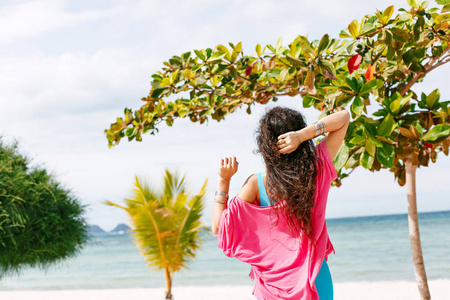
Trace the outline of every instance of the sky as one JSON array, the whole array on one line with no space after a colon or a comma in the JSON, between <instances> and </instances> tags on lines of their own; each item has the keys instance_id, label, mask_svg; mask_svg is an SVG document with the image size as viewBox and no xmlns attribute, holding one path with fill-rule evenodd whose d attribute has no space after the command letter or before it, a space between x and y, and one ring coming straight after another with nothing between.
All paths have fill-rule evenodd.
<instances>
[{"instance_id":1,"label":"sky","mask_svg":"<svg viewBox=\"0 0 450 300\"><path fill-rule=\"evenodd\" d=\"M211 219L213 196L217 182L217 168L221 157L235 155L239 161L239 171L231 180L230 195L236 195L247 177L264 169L262 158L253 152L256 148L254 133L259 119L267 108L279 105L301 110L310 124L318 119L318 113L313 109L303 109L301 97L288 97L266 106L254 106L250 116L242 108L219 123L212 120L207 124L199 125L183 119L176 120L171 128L162 125L156 136L145 135L141 143L122 140L116 148L108 149L104 131L122 114L125 107L137 109L144 103L139 99L149 94L151 76L173 55L223 44L242 42L244 54L253 54L256 44L274 44L281 36L285 46L298 35L307 35L310 40L319 39L326 33L335 38L352 20L394 4L396 10L407 6L406 1L329 0L315 1L155 1L151 0L133 1L62 1L7 1L0 2L0 134L6 142L19 141L20 151L31 159L33 165L47 168L86 205L88 222L110 231L119 223L130 223L125 211L104 205L106 199L120 204L129 195L136 175L148 180L153 187L161 186L165 168L185 174L193 194L197 192L208 178L207 203L203 219L207 225ZM394 181L394 176L386 170L374 173L358 167L340 188L332 188L328 197L327 218L403 213L407 212L406 190ZM437 163L417 170L418 212L450 210L449 157L439 154ZM439 87L444 101L449 99L448 77L450 65L444 65L431 73L413 89L428 93Z\"/></svg>"}]
</instances>

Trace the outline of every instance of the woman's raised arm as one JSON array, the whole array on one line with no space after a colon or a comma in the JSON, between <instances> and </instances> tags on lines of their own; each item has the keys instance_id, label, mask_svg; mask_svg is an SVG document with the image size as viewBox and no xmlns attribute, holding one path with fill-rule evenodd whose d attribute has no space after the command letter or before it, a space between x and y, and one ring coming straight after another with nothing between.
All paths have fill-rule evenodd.
<instances>
[{"instance_id":1,"label":"woman's raised arm","mask_svg":"<svg viewBox=\"0 0 450 300\"><path fill-rule=\"evenodd\" d=\"M219 178L218 180L217 189L215 193L215 198L213 206L212 223L211 229L214 234L217 234L219 226L220 221L220 217L223 211L227 206L229 187L230 181L232 176L237 172L239 163L237 162L236 157L232 156L230 157L226 157L220 161L218 173Z\"/></svg>"},{"instance_id":2,"label":"woman's raised arm","mask_svg":"<svg viewBox=\"0 0 450 300\"><path fill-rule=\"evenodd\" d=\"M320 128L324 126L324 132L320 133L320 134L328 132L328 133L322 142L326 144L331 159L334 159L341 145L346 133L350 119L350 115L345 109L327 116L318 121L318 124L312 124L300 130L288 132L279 136L277 144L281 154L288 154L296 150L299 145L303 142L318 136L316 126ZM324 125L319 125L321 121Z\"/></svg>"}]
</instances>

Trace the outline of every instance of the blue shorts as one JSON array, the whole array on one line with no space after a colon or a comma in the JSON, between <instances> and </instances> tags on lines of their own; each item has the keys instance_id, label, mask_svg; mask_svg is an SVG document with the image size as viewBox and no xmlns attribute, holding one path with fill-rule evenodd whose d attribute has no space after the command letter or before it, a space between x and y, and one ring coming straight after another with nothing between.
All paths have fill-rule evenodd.
<instances>
[{"instance_id":1,"label":"blue shorts","mask_svg":"<svg viewBox=\"0 0 450 300\"><path fill-rule=\"evenodd\" d=\"M333 286L331 274L327 263L325 259L324 259L321 267L315 281L315 285L319 296L319 300L333 300Z\"/></svg>"}]
</instances>

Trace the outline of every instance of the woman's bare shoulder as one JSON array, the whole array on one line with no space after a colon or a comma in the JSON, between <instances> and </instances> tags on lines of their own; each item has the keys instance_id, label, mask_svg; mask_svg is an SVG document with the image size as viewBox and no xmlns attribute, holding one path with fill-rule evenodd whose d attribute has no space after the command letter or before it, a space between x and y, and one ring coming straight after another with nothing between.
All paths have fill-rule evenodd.
<instances>
[{"instance_id":1,"label":"woman's bare shoulder","mask_svg":"<svg viewBox=\"0 0 450 300\"><path fill-rule=\"evenodd\" d=\"M239 193L239 198L245 201L253 204L258 198L259 195L258 186L256 174L251 174L247 179L243 185Z\"/></svg>"}]
</instances>

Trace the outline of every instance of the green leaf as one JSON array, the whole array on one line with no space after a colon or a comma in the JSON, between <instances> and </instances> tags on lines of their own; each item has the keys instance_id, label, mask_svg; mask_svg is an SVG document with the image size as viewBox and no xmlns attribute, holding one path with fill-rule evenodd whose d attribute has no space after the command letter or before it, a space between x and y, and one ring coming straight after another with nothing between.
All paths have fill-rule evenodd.
<instances>
[{"instance_id":1,"label":"green leaf","mask_svg":"<svg viewBox=\"0 0 450 300\"><path fill-rule=\"evenodd\" d=\"M405 42L406 42L409 40L409 36L407 32L406 31L396 27L393 27L389 29L392 32L393 36L396 41Z\"/></svg>"},{"instance_id":2,"label":"green leaf","mask_svg":"<svg viewBox=\"0 0 450 300\"><path fill-rule=\"evenodd\" d=\"M436 0L436 3L440 5L448 5L450 4L450 0Z\"/></svg>"},{"instance_id":3,"label":"green leaf","mask_svg":"<svg viewBox=\"0 0 450 300\"><path fill-rule=\"evenodd\" d=\"M134 133L135 128L134 127L130 127L126 130L126 134L125 135L129 137L133 135Z\"/></svg>"},{"instance_id":4,"label":"green leaf","mask_svg":"<svg viewBox=\"0 0 450 300\"><path fill-rule=\"evenodd\" d=\"M372 167L374 161L374 157L370 155L367 151L364 151L360 158L360 163L364 168L369 169Z\"/></svg>"},{"instance_id":5,"label":"green leaf","mask_svg":"<svg viewBox=\"0 0 450 300\"><path fill-rule=\"evenodd\" d=\"M417 20L413 27L414 39L414 41L418 41L422 32L424 31L425 20L424 16L418 16Z\"/></svg>"},{"instance_id":6,"label":"green leaf","mask_svg":"<svg viewBox=\"0 0 450 300\"><path fill-rule=\"evenodd\" d=\"M332 80L336 80L336 70L333 64L330 62L324 59L320 59L321 63L320 67L325 77Z\"/></svg>"},{"instance_id":7,"label":"green leaf","mask_svg":"<svg viewBox=\"0 0 450 300\"><path fill-rule=\"evenodd\" d=\"M401 111L404 106L404 105L408 103L413 94L414 93L409 93L408 95L403 98L401 96L397 91L392 97L392 99L395 99L389 106L390 109L393 114L396 115Z\"/></svg>"},{"instance_id":8,"label":"green leaf","mask_svg":"<svg viewBox=\"0 0 450 300\"><path fill-rule=\"evenodd\" d=\"M436 89L426 97L426 102L427 106L429 109L433 109L433 108L439 100L440 98L440 93L438 89Z\"/></svg>"},{"instance_id":9,"label":"green leaf","mask_svg":"<svg viewBox=\"0 0 450 300\"><path fill-rule=\"evenodd\" d=\"M329 35L327 34L325 34L320 41L318 46L317 51L318 55L320 55L322 51L326 49L329 43Z\"/></svg>"},{"instance_id":10,"label":"green leaf","mask_svg":"<svg viewBox=\"0 0 450 300\"><path fill-rule=\"evenodd\" d=\"M381 123L379 128L377 134L381 136L390 136L392 132L397 126L396 122L395 122L390 114L388 114Z\"/></svg>"},{"instance_id":11,"label":"green leaf","mask_svg":"<svg viewBox=\"0 0 450 300\"><path fill-rule=\"evenodd\" d=\"M304 95L306 96L303 96L303 107L308 108L306 107L310 107L315 103L315 99L308 95Z\"/></svg>"},{"instance_id":12,"label":"green leaf","mask_svg":"<svg viewBox=\"0 0 450 300\"><path fill-rule=\"evenodd\" d=\"M237 79L238 78L238 74L236 69L232 66L229 69L229 74L233 79ZM225 77L224 79L226 79Z\"/></svg>"},{"instance_id":13,"label":"green leaf","mask_svg":"<svg viewBox=\"0 0 450 300\"><path fill-rule=\"evenodd\" d=\"M295 58L289 55L286 55L286 59L289 61L292 66L297 67L303 67L305 64L302 60Z\"/></svg>"},{"instance_id":14,"label":"green leaf","mask_svg":"<svg viewBox=\"0 0 450 300\"><path fill-rule=\"evenodd\" d=\"M359 116L361 113L364 107L364 100L362 97L358 96L356 96L351 106L351 111L357 116Z\"/></svg>"},{"instance_id":15,"label":"green leaf","mask_svg":"<svg viewBox=\"0 0 450 300\"><path fill-rule=\"evenodd\" d=\"M373 141L369 138L367 140L366 138L365 145L366 150L371 156L375 156L376 148L376 147Z\"/></svg>"},{"instance_id":16,"label":"green leaf","mask_svg":"<svg viewBox=\"0 0 450 300\"><path fill-rule=\"evenodd\" d=\"M414 72L424 72L426 71L422 64L418 63L420 62L414 61L416 62L413 62L409 68L409 70L413 71Z\"/></svg>"},{"instance_id":17,"label":"green leaf","mask_svg":"<svg viewBox=\"0 0 450 300\"><path fill-rule=\"evenodd\" d=\"M359 92L359 94L364 94L369 92L373 90L379 89L385 83L381 80L377 79L372 79L364 84Z\"/></svg>"},{"instance_id":18,"label":"green leaf","mask_svg":"<svg viewBox=\"0 0 450 300\"><path fill-rule=\"evenodd\" d=\"M300 47L303 49L304 56L307 58L311 58L314 57L314 51L310 43L307 39L307 38L303 36L299 36L298 39Z\"/></svg>"},{"instance_id":19,"label":"green leaf","mask_svg":"<svg viewBox=\"0 0 450 300\"><path fill-rule=\"evenodd\" d=\"M432 142L436 143L441 141L447 138L450 134L450 125L448 124L440 124L436 125L430 130L428 132L423 138L424 141L428 142Z\"/></svg>"},{"instance_id":20,"label":"green leaf","mask_svg":"<svg viewBox=\"0 0 450 300\"><path fill-rule=\"evenodd\" d=\"M414 126L416 128L419 138L422 138L423 132L423 128L417 120L416 122L411 125Z\"/></svg>"},{"instance_id":21,"label":"green leaf","mask_svg":"<svg viewBox=\"0 0 450 300\"><path fill-rule=\"evenodd\" d=\"M412 49L410 50L409 50L404 53L403 52L402 58L406 65L408 65L415 59L414 50Z\"/></svg>"},{"instance_id":22,"label":"green leaf","mask_svg":"<svg viewBox=\"0 0 450 300\"><path fill-rule=\"evenodd\" d=\"M383 143L383 147L379 148L378 147L377 153L376 155L379 162L385 166L389 168L390 168L394 167L395 155L395 148L387 143Z\"/></svg>"},{"instance_id":23,"label":"green leaf","mask_svg":"<svg viewBox=\"0 0 450 300\"><path fill-rule=\"evenodd\" d=\"M365 142L366 138L367 137L357 135L355 136L351 139L350 140L349 142L352 144L359 144Z\"/></svg>"},{"instance_id":24,"label":"green leaf","mask_svg":"<svg viewBox=\"0 0 450 300\"><path fill-rule=\"evenodd\" d=\"M259 43L256 47L256 52L259 57L261 56L261 46Z\"/></svg>"},{"instance_id":25,"label":"green leaf","mask_svg":"<svg viewBox=\"0 0 450 300\"><path fill-rule=\"evenodd\" d=\"M238 53L240 53L242 49L242 42L239 42L234 48L234 50Z\"/></svg>"},{"instance_id":26,"label":"green leaf","mask_svg":"<svg viewBox=\"0 0 450 300\"><path fill-rule=\"evenodd\" d=\"M167 89L165 88L161 88L159 89L154 89L151 93L150 97L154 99L158 99L161 94Z\"/></svg>"},{"instance_id":27,"label":"green leaf","mask_svg":"<svg viewBox=\"0 0 450 300\"><path fill-rule=\"evenodd\" d=\"M204 61L205 61L205 56L202 51L198 50L194 50L194 51L199 58Z\"/></svg>"},{"instance_id":28,"label":"green leaf","mask_svg":"<svg viewBox=\"0 0 450 300\"><path fill-rule=\"evenodd\" d=\"M182 59L183 64L185 64L189 61L191 53L189 50L189 52L183 53L181 57Z\"/></svg>"},{"instance_id":29,"label":"green leaf","mask_svg":"<svg viewBox=\"0 0 450 300\"><path fill-rule=\"evenodd\" d=\"M348 29L346 29L342 30L339 34L339 37L342 38L350 38L352 37Z\"/></svg>"},{"instance_id":30,"label":"green leaf","mask_svg":"<svg viewBox=\"0 0 450 300\"><path fill-rule=\"evenodd\" d=\"M389 21L390 17L391 18L394 11L394 5L392 5L388 7L384 10L383 15L383 17L386 18L387 21ZM387 22L386 23L384 24L387 24Z\"/></svg>"},{"instance_id":31,"label":"green leaf","mask_svg":"<svg viewBox=\"0 0 450 300\"><path fill-rule=\"evenodd\" d=\"M226 52L218 51L216 52L214 52L210 58L207 60L211 62L214 61L218 61L222 60L223 57L227 54Z\"/></svg>"},{"instance_id":32,"label":"green leaf","mask_svg":"<svg viewBox=\"0 0 450 300\"><path fill-rule=\"evenodd\" d=\"M346 79L345 77L346 82L351 89L356 92L358 92L359 88L358 83L355 79L354 81L353 78L346 77Z\"/></svg>"},{"instance_id":33,"label":"green leaf","mask_svg":"<svg viewBox=\"0 0 450 300\"><path fill-rule=\"evenodd\" d=\"M340 170L345 164L348 158L349 154L349 147L344 143L342 143L340 148L333 161L333 165L334 164L336 170Z\"/></svg>"},{"instance_id":34,"label":"green leaf","mask_svg":"<svg viewBox=\"0 0 450 300\"><path fill-rule=\"evenodd\" d=\"M383 143L382 142L377 140L378 139L372 139L372 141L378 149L378 147L383 147Z\"/></svg>"},{"instance_id":35,"label":"green leaf","mask_svg":"<svg viewBox=\"0 0 450 300\"><path fill-rule=\"evenodd\" d=\"M281 70L276 68L274 69L267 74L271 77L278 77L280 75L281 71Z\"/></svg>"},{"instance_id":36,"label":"green leaf","mask_svg":"<svg viewBox=\"0 0 450 300\"><path fill-rule=\"evenodd\" d=\"M407 2L410 7L414 7L414 8L418 9L420 5L419 4L419 0L407 0Z\"/></svg>"},{"instance_id":37,"label":"green leaf","mask_svg":"<svg viewBox=\"0 0 450 300\"><path fill-rule=\"evenodd\" d=\"M388 47L388 51L387 52L386 57L388 60L392 60L394 58L395 52L395 48L393 47Z\"/></svg>"},{"instance_id":38,"label":"green leaf","mask_svg":"<svg viewBox=\"0 0 450 300\"><path fill-rule=\"evenodd\" d=\"M277 42L276 44L276 48L275 49L277 50L281 48L282 44L282 38L280 37Z\"/></svg>"},{"instance_id":39,"label":"green leaf","mask_svg":"<svg viewBox=\"0 0 450 300\"><path fill-rule=\"evenodd\" d=\"M359 25L357 20L355 19L348 25L348 29L350 34L353 38L357 38L359 35Z\"/></svg>"}]
</instances>

